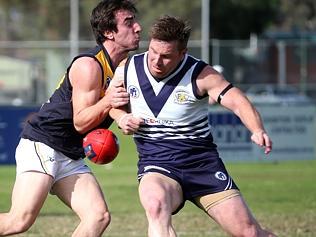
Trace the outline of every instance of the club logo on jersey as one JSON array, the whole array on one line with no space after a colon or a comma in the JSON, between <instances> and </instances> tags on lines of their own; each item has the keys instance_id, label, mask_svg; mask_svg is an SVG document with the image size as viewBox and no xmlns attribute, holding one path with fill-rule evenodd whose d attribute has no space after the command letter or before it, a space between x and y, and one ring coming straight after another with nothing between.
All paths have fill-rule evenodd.
<instances>
[{"instance_id":1,"label":"club logo on jersey","mask_svg":"<svg viewBox=\"0 0 316 237\"><path fill-rule=\"evenodd\" d=\"M138 98L140 94L138 88L132 85L128 87L128 93L129 93L131 97L136 98Z\"/></svg>"},{"instance_id":2,"label":"club logo on jersey","mask_svg":"<svg viewBox=\"0 0 316 237\"><path fill-rule=\"evenodd\" d=\"M215 177L220 180L224 181L227 180L227 176L225 175L226 174L220 171L218 171L215 173Z\"/></svg>"},{"instance_id":3,"label":"club logo on jersey","mask_svg":"<svg viewBox=\"0 0 316 237\"><path fill-rule=\"evenodd\" d=\"M184 91L180 90L182 91L176 91L175 94L174 98L174 102L178 104L187 104L192 102L193 101L193 97L192 99L188 92Z\"/></svg>"}]
</instances>

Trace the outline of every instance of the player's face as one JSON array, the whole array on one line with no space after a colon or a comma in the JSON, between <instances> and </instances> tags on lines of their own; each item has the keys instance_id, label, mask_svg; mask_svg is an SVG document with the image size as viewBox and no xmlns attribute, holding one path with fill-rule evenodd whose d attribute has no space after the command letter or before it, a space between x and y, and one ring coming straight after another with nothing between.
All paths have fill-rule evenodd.
<instances>
[{"instance_id":1,"label":"player's face","mask_svg":"<svg viewBox=\"0 0 316 237\"><path fill-rule=\"evenodd\" d=\"M138 49L139 45L141 28L140 24L136 21L134 13L124 10L118 10L115 15L117 23L117 32L112 32L116 45L126 51L130 51Z\"/></svg>"},{"instance_id":2,"label":"player's face","mask_svg":"<svg viewBox=\"0 0 316 237\"><path fill-rule=\"evenodd\" d=\"M152 39L149 44L148 57L148 65L150 73L156 78L163 78L169 75L178 65L183 58L186 52L186 49L181 51L178 49L178 45L177 41L173 41L169 42Z\"/></svg>"}]
</instances>

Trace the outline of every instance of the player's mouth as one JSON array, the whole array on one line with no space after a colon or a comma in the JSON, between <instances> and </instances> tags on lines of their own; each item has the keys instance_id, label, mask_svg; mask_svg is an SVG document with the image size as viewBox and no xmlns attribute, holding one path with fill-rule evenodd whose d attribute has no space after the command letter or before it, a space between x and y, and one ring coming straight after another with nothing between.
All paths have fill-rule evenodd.
<instances>
[{"instance_id":1,"label":"player's mouth","mask_svg":"<svg viewBox=\"0 0 316 237\"><path fill-rule=\"evenodd\" d=\"M153 65L152 67L154 71L158 73L162 73L162 69L158 66Z\"/></svg>"}]
</instances>

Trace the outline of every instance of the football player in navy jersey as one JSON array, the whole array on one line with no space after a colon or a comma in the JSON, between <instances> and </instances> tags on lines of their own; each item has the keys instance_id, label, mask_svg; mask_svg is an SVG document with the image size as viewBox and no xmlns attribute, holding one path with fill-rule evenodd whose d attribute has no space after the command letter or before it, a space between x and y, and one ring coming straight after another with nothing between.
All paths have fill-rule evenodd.
<instances>
[{"instance_id":1,"label":"football player in navy jersey","mask_svg":"<svg viewBox=\"0 0 316 237\"><path fill-rule=\"evenodd\" d=\"M137 12L134 4L128 0L102 0L93 10L91 16L91 25L96 38L97 46L93 49L74 58L67 70L58 87L47 102L43 104L39 111L27 121L23 130L19 144L16 150L17 175L12 195L12 204L9 213L0 213L0 236L16 234L27 231L31 227L38 215L48 194L51 193L55 195L78 215L81 221L71 236L100 237L110 222L110 214L102 191L96 179L84 161L84 152L82 146L82 139L90 131L99 127L108 128L113 121L108 115L110 109L124 105L129 101L128 94L121 84L117 83L108 88L109 82L113 76L114 70L130 51L137 49L139 45L141 27L134 17Z\"/></svg>"},{"instance_id":2,"label":"football player in navy jersey","mask_svg":"<svg viewBox=\"0 0 316 237\"><path fill-rule=\"evenodd\" d=\"M216 102L236 114L252 134L251 138L254 143L263 148L267 155L272 149L272 142L265 130L259 114L243 93L226 80L208 64L187 54L187 45L191 29L186 22L176 17L164 16L157 20L151 28L149 48L147 52L135 55L127 60L124 68L118 68L114 80L124 79L125 86L130 95L129 114L123 110L113 109L109 112L125 134L133 134L139 156L138 167L139 193L141 204L145 210L148 222L148 236L153 237L176 237L176 232L172 225L172 215L178 212L183 206L186 200L191 201L204 211L224 229L230 236L247 237L271 237L276 235L261 227L249 210L237 186L227 171L213 140L208 119L208 107ZM143 119L143 124L136 119Z\"/></svg>"}]
</instances>

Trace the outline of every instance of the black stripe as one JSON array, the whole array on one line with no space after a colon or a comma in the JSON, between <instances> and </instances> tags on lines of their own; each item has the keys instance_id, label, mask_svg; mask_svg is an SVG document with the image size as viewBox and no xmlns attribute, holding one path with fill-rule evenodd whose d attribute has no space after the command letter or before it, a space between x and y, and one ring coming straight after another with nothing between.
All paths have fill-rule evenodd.
<instances>
[{"instance_id":1,"label":"black stripe","mask_svg":"<svg viewBox=\"0 0 316 237\"><path fill-rule=\"evenodd\" d=\"M126 61L124 67L124 83L125 89L129 92L127 87L126 89L127 84L127 80L128 68L132 58L133 57L129 56ZM129 112L131 112L131 108L130 101L125 107L127 112L131 113Z\"/></svg>"},{"instance_id":2,"label":"black stripe","mask_svg":"<svg viewBox=\"0 0 316 237\"><path fill-rule=\"evenodd\" d=\"M114 67L111 59L106 49L102 43L100 46L102 49L104 53L108 63L109 63L110 69L111 67L112 72L114 72L116 68Z\"/></svg>"},{"instance_id":3,"label":"black stripe","mask_svg":"<svg viewBox=\"0 0 316 237\"><path fill-rule=\"evenodd\" d=\"M226 92L232 88L234 87L232 86L234 85L230 84L226 87L225 88L219 95L217 99L217 103L219 103L220 104L223 97L226 93Z\"/></svg>"}]
</instances>

